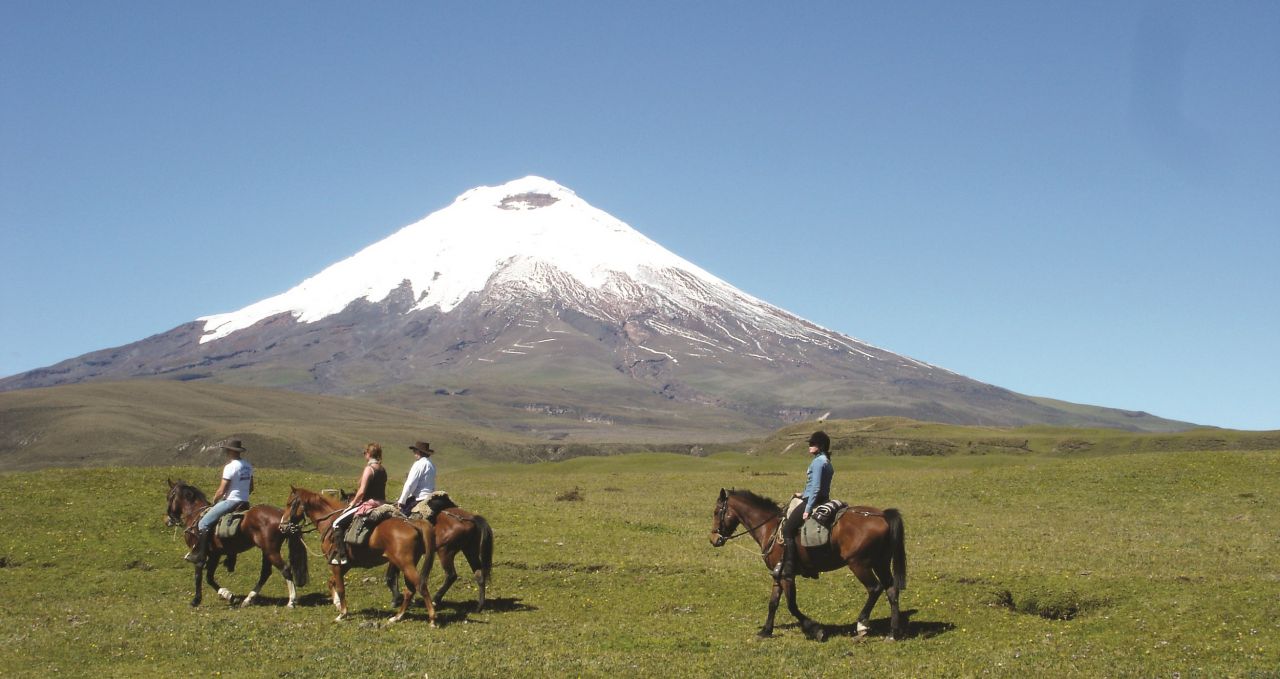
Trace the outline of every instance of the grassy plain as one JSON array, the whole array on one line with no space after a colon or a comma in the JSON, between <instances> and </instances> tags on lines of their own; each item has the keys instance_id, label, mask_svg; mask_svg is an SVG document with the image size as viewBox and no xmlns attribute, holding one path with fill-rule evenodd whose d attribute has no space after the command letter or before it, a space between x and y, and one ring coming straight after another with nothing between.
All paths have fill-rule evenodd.
<instances>
[{"instance_id":1,"label":"grassy plain","mask_svg":"<svg viewBox=\"0 0 1280 679\"><path fill-rule=\"evenodd\" d=\"M835 496L904 512L910 583L902 598L911 634L899 642L886 641L888 605L876 608L871 637L853 638L853 622L865 595L854 578L841 571L800 583L800 606L834 633L825 644L806 640L783 609L775 639L753 639L763 621L770 581L748 537L717 549L708 542L714 500L720 487L746 488L780 499L803 485L805 456L639 454L528 465L500 464L441 469L440 482L461 504L488 517L497 535L490 609L468 614L476 590L464 575L441 610L441 628L428 629L421 607L392 627L379 571L353 571L348 580L353 616L340 624L324 591L325 569L315 555L299 609L284 609L285 585L276 573L251 608L232 608L207 590L204 605L189 609L191 571L176 533L162 524L166 476L182 476L211 492L217 472L207 467L54 470L0 474L0 670L6 676L412 676L416 677L635 676L1278 676L1280 668L1280 451L1266 451L1141 453L1086 457L1030 455L836 456ZM314 488L352 486L352 478L260 468L255 501L280 503L292 484ZM242 596L256 577L256 557L244 554L236 573L221 582Z\"/></svg>"}]
</instances>

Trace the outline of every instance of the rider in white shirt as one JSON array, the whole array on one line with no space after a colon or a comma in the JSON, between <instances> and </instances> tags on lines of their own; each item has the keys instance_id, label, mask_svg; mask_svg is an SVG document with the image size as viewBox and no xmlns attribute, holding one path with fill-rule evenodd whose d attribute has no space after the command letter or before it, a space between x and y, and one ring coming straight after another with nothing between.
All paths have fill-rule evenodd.
<instances>
[{"instance_id":1,"label":"rider in white shirt","mask_svg":"<svg viewBox=\"0 0 1280 679\"><path fill-rule=\"evenodd\" d=\"M223 469L219 486L212 500L214 504L202 515L197 524L196 546L185 557L188 561L198 564L204 563L208 551L212 529L221 517L239 508L248 506L250 494L254 486L252 466L240 457L245 450L240 440L230 440L220 446L226 454L228 461Z\"/></svg>"},{"instance_id":2,"label":"rider in white shirt","mask_svg":"<svg viewBox=\"0 0 1280 679\"><path fill-rule=\"evenodd\" d=\"M408 447L414 452L416 459L410 469L397 504L403 514L409 515L417 504L428 499L435 490L436 482L436 468L429 458L434 451L427 442L420 441Z\"/></svg>"}]
</instances>

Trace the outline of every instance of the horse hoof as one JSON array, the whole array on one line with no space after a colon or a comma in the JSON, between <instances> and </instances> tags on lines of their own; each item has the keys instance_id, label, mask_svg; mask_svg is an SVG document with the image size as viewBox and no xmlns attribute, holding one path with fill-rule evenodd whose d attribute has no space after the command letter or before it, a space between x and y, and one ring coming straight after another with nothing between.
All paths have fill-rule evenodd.
<instances>
[{"instance_id":1,"label":"horse hoof","mask_svg":"<svg viewBox=\"0 0 1280 679\"><path fill-rule=\"evenodd\" d=\"M287 608L292 609L296 608L296 603L292 601L291 601L287 603Z\"/></svg>"},{"instance_id":2,"label":"horse hoof","mask_svg":"<svg viewBox=\"0 0 1280 679\"><path fill-rule=\"evenodd\" d=\"M812 632L811 637L814 640L820 642L825 642L826 638L826 633L823 628L819 627Z\"/></svg>"},{"instance_id":3,"label":"horse hoof","mask_svg":"<svg viewBox=\"0 0 1280 679\"><path fill-rule=\"evenodd\" d=\"M768 639L773 637L773 634L771 630L761 629L756 635L756 639Z\"/></svg>"},{"instance_id":4,"label":"horse hoof","mask_svg":"<svg viewBox=\"0 0 1280 679\"><path fill-rule=\"evenodd\" d=\"M857 624L856 636L859 638L866 637L870 630L870 627L866 625L859 621Z\"/></svg>"},{"instance_id":5,"label":"horse hoof","mask_svg":"<svg viewBox=\"0 0 1280 679\"><path fill-rule=\"evenodd\" d=\"M201 599L199 598L195 598L190 601L190 606L193 607L197 607L201 604Z\"/></svg>"},{"instance_id":6,"label":"horse hoof","mask_svg":"<svg viewBox=\"0 0 1280 679\"><path fill-rule=\"evenodd\" d=\"M334 622L340 622L344 620L345 616L345 614L339 614L338 616L334 618Z\"/></svg>"}]
</instances>

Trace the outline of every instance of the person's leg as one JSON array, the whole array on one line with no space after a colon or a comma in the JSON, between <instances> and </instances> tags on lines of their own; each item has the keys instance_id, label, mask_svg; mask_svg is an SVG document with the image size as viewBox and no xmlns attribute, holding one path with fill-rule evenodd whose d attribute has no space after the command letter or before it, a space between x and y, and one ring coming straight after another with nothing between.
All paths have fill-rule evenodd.
<instances>
[{"instance_id":1,"label":"person's leg","mask_svg":"<svg viewBox=\"0 0 1280 679\"><path fill-rule=\"evenodd\" d=\"M199 519L197 526L196 545L184 558L193 563L199 564L204 562L208 552L211 539L211 531L221 517L230 512L238 505L238 501L223 500L212 507Z\"/></svg>"}]
</instances>

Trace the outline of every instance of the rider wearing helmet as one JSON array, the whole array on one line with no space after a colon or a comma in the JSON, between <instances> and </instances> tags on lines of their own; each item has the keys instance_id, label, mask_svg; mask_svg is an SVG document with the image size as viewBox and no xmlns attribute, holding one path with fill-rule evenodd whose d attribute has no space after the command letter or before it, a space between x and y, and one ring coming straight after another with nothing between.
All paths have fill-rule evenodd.
<instances>
[{"instance_id":1,"label":"rider wearing helmet","mask_svg":"<svg viewBox=\"0 0 1280 679\"><path fill-rule=\"evenodd\" d=\"M796 541L800 527L808 519L813 508L829 500L831 482L834 471L830 461L830 437L820 430L812 434L808 442L810 455L814 457L807 468L807 482L804 490L794 495L804 502L793 502L791 510L783 522L782 533L784 544L784 559L775 567L774 578L794 578L796 554Z\"/></svg>"}]
</instances>

